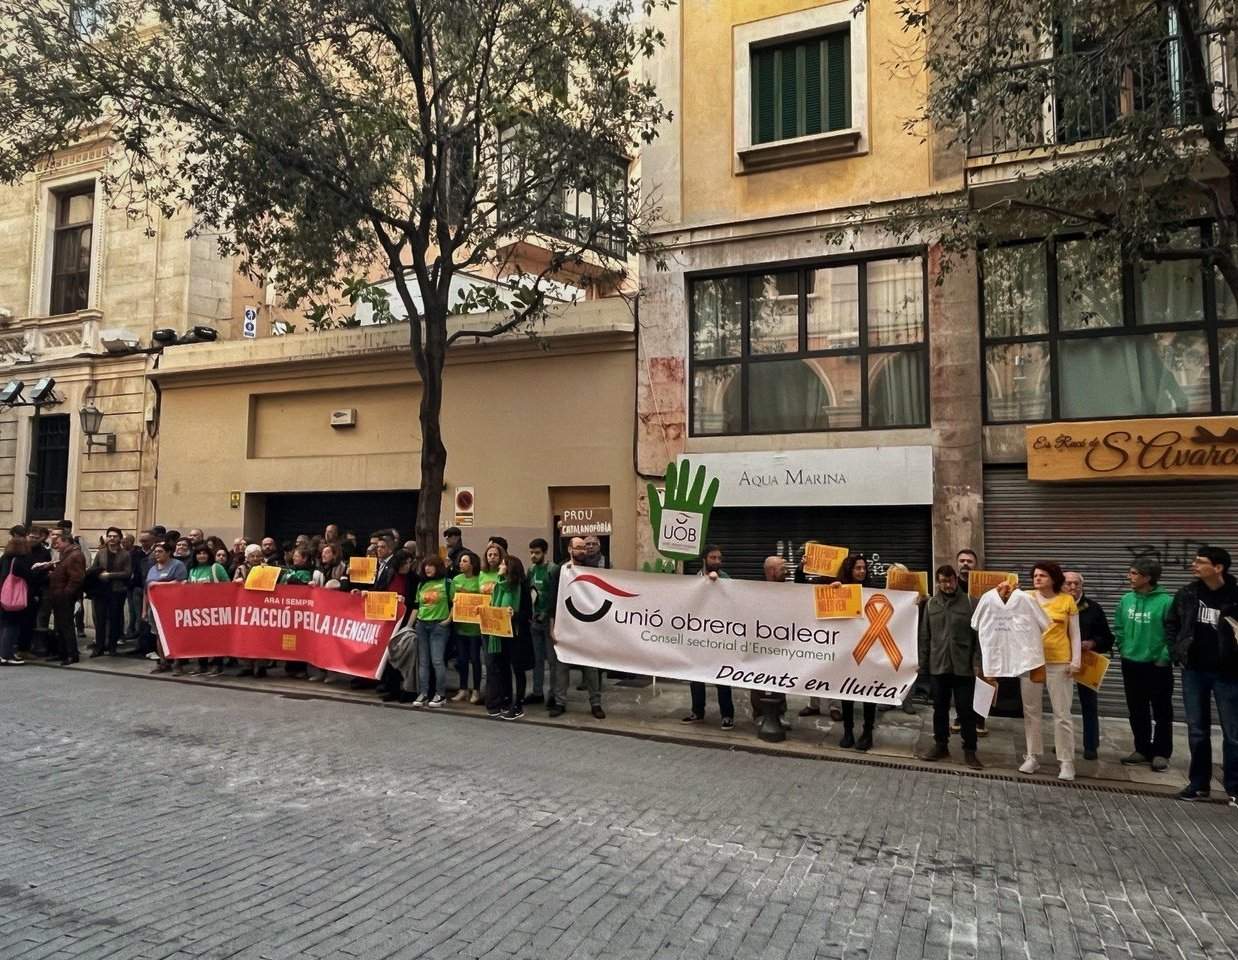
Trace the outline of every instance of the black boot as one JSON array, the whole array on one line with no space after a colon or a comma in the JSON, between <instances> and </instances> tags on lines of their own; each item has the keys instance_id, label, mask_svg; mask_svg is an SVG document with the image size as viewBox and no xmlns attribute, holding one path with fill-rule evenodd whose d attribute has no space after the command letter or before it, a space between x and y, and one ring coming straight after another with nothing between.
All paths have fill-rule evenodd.
<instances>
[{"instance_id":1,"label":"black boot","mask_svg":"<svg viewBox=\"0 0 1238 960\"><path fill-rule=\"evenodd\" d=\"M867 751L873 746L873 731L871 726L864 726L860 736L856 742L855 747L858 751Z\"/></svg>"},{"instance_id":2,"label":"black boot","mask_svg":"<svg viewBox=\"0 0 1238 960\"><path fill-rule=\"evenodd\" d=\"M844 726L844 732L839 744L840 748L849 749L855 746L856 742L853 731L853 727L849 726Z\"/></svg>"}]
</instances>

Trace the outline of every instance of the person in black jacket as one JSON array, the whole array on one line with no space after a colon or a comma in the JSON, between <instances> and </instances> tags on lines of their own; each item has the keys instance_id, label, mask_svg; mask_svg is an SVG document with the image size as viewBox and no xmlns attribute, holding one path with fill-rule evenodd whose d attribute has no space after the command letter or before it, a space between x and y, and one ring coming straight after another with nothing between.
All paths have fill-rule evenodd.
<instances>
[{"instance_id":1,"label":"person in black jacket","mask_svg":"<svg viewBox=\"0 0 1238 960\"><path fill-rule=\"evenodd\" d=\"M18 609L0 609L0 665L20 665L25 662L17 655L16 650L29 603L29 585L33 573L26 527L17 525L10 529L10 538L0 559L0 590L4 587L11 575L19 585L17 589L26 594Z\"/></svg>"},{"instance_id":2,"label":"person in black jacket","mask_svg":"<svg viewBox=\"0 0 1238 960\"><path fill-rule=\"evenodd\" d=\"M50 564L53 555L45 543L48 533L46 527L31 527L28 533L32 574L29 583L29 601L18 645L19 651L34 651L36 628L43 603L43 597L46 591L47 577L46 567L34 568L35 564ZM44 654L49 659L60 659L50 655L54 652L48 644L44 649ZM46 621L40 637L45 641L47 636ZM47 617L50 618L50 606Z\"/></svg>"},{"instance_id":3,"label":"person in black jacket","mask_svg":"<svg viewBox=\"0 0 1238 960\"><path fill-rule=\"evenodd\" d=\"M1223 739L1223 780L1231 807L1238 808L1238 645L1233 624L1238 621L1238 583L1229 571L1232 556L1221 547L1199 547L1192 566L1196 579L1178 591L1166 617L1166 634L1176 662L1182 666L1182 690L1188 728L1188 743L1191 755L1187 785L1176 796L1183 800L1209 799L1212 775L1211 728L1211 704L1215 697Z\"/></svg>"},{"instance_id":4,"label":"person in black jacket","mask_svg":"<svg viewBox=\"0 0 1238 960\"><path fill-rule=\"evenodd\" d=\"M1083 577L1079 572L1067 571L1064 575L1063 591L1074 597L1079 613L1079 622L1082 651L1090 650L1098 654L1109 655L1113 648L1114 638L1106 614L1099 604L1085 594ZM1100 727L1097 691L1076 683L1083 724L1084 759L1097 760L1100 738Z\"/></svg>"}]
</instances>

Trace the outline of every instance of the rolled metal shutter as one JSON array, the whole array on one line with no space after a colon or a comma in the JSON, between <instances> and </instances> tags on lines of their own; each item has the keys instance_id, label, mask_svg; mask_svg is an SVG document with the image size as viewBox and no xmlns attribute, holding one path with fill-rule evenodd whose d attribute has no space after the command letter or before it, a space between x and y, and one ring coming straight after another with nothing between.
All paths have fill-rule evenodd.
<instances>
[{"instance_id":1,"label":"rolled metal shutter","mask_svg":"<svg viewBox=\"0 0 1238 960\"><path fill-rule=\"evenodd\" d=\"M1238 484L1201 482L1042 484L1028 482L1024 465L986 468L984 478L985 568L1016 571L1027 588L1032 564L1049 559L1083 574L1087 594L1100 602L1109 615L1128 586L1126 574L1132 559L1143 556L1158 558L1164 569L1161 584L1173 591L1191 580L1191 562L1199 545L1219 545L1233 552L1238 550Z\"/></svg>"},{"instance_id":2,"label":"rolled metal shutter","mask_svg":"<svg viewBox=\"0 0 1238 960\"><path fill-rule=\"evenodd\" d=\"M760 580L765 557L777 554L787 559L789 570L793 570L806 540L816 540L864 553L870 564L870 584L884 585L884 565L899 561L913 570L929 570L932 558L931 541L931 512L928 506L855 508L797 507L717 508L711 514L708 540L722 548L725 569L734 578ZM700 569L698 563L687 566L692 573Z\"/></svg>"}]
</instances>

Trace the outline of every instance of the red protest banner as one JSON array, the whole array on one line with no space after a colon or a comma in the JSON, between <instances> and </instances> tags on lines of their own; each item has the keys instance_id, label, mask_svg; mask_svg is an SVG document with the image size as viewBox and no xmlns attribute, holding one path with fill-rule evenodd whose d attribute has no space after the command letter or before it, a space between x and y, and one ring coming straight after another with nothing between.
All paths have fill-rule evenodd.
<instances>
[{"instance_id":1,"label":"red protest banner","mask_svg":"<svg viewBox=\"0 0 1238 960\"><path fill-rule=\"evenodd\" d=\"M227 657L305 661L319 668L360 677L378 678L396 621L366 620L364 597L346 592L296 585L280 585L272 592L255 592L235 583L208 584L150 584L149 597L163 653L170 658Z\"/></svg>"}]
</instances>

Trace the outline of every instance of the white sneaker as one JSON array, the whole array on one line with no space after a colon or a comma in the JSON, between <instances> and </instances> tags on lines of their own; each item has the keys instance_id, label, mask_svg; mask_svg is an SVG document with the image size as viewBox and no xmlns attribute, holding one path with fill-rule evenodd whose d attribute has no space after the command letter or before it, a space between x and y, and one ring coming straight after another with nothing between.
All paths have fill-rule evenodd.
<instances>
[{"instance_id":1,"label":"white sneaker","mask_svg":"<svg viewBox=\"0 0 1238 960\"><path fill-rule=\"evenodd\" d=\"M429 698L425 695L419 695L413 702L413 707L418 708L426 706Z\"/></svg>"},{"instance_id":2,"label":"white sneaker","mask_svg":"<svg viewBox=\"0 0 1238 960\"><path fill-rule=\"evenodd\" d=\"M1020 773L1027 774L1034 774L1039 770L1040 764L1038 759L1028 755L1018 769Z\"/></svg>"},{"instance_id":3,"label":"white sneaker","mask_svg":"<svg viewBox=\"0 0 1238 960\"><path fill-rule=\"evenodd\" d=\"M429 708L434 708L443 706L446 701L441 695L437 694L429 700L428 705Z\"/></svg>"},{"instance_id":4,"label":"white sneaker","mask_svg":"<svg viewBox=\"0 0 1238 960\"><path fill-rule=\"evenodd\" d=\"M0 658L0 665L23 665L24 661L15 657L13 658Z\"/></svg>"},{"instance_id":5,"label":"white sneaker","mask_svg":"<svg viewBox=\"0 0 1238 960\"><path fill-rule=\"evenodd\" d=\"M1062 781L1074 781L1076 775L1073 761L1061 761L1058 779Z\"/></svg>"}]
</instances>

